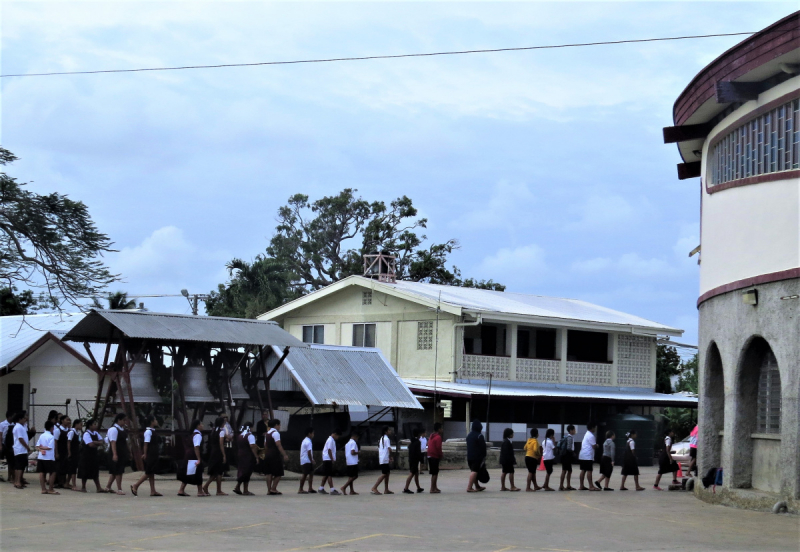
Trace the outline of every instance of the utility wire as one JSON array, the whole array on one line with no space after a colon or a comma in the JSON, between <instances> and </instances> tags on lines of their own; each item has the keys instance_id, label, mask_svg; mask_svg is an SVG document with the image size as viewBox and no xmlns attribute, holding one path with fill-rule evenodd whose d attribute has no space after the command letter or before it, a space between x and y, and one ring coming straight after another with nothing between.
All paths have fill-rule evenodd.
<instances>
[{"instance_id":1,"label":"utility wire","mask_svg":"<svg viewBox=\"0 0 800 552\"><path fill-rule=\"evenodd\" d=\"M299 64L373 60L382 59L391 59L489 53L582 47L652 42L749 35L756 34L753 32L730 33L654 38L553 45L453 51L407 54L333 58L259 62L253 63L241 63L145 68L74 71L16 74L10 74L0 75L0 78L43 76L141 72L223 68L232 67L244 67Z\"/></svg>"}]
</instances>

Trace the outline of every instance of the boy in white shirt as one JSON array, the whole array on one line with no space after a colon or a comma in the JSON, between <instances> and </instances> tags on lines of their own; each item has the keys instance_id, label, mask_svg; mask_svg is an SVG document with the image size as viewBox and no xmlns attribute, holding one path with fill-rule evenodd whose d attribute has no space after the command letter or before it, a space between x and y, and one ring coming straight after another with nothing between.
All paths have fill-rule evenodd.
<instances>
[{"instance_id":1,"label":"boy in white shirt","mask_svg":"<svg viewBox=\"0 0 800 552\"><path fill-rule=\"evenodd\" d=\"M51 494L57 495L61 494L53 489L56 473L55 451L56 445L53 433L54 423L48 419L44 427L45 431L39 438L36 445L38 450L37 463L37 472L39 476L42 494Z\"/></svg>"},{"instance_id":2,"label":"boy in white shirt","mask_svg":"<svg viewBox=\"0 0 800 552\"><path fill-rule=\"evenodd\" d=\"M422 459L420 463L420 471L419 469L420 474L423 473L426 466L427 450L427 444L428 440L426 436L426 431L424 426L419 430L421 431L420 442L422 455Z\"/></svg>"},{"instance_id":3,"label":"boy in white shirt","mask_svg":"<svg viewBox=\"0 0 800 552\"><path fill-rule=\"evenodd\" d=\"M31 452L29 446L29 439L27 426L28 416L25 410L15 416L16 420L12 431L14 459L15 481L15 487L19 489L23 489L23 474L27 467L28 463L28 456Z\"/></svg>"},{"instance_id":4,"label":"boy in white shirt","mask_svg":"<svg viewBox=\"0 0 800 552\"><path fill-rule=\"evenodd\" d=\"M594 486L592 476L595 451L598 447L594 433L597 427L596 423L590 422L587 426L587 432L584 437L581 446L581 450L579 454L580 474L580 483L579 490L600 491L601 489ZM588 489L584 485L584 478L588 479Z\"/></svg>"},{"instance_id":5,"label":"boy in white shirt","mask_svg":"<svg viewBox=\"0 0 800 552\"><path fill-rule=\"evenodd\" d=\"M347 469L348 480L341 489L342 495L347 495L347 488L350 487L350 495L356 495L360 494L354 491L354 481L359 477L359 448L357 443L359 439L360 435L358 431L353 431L347 444L344 449Z\"/></svg>"},{"instance_id":6,"label":"boy in white shirt","mask_svg":"<svg viewBox=\"0 0 800 552\"><path fill-rule=\"evenodd\" d=\"M306 436L301 444L300 452L301 476L298 494L315 494L318 492L313 489L314 466L313 449L313 443L314 431L313 427L307 427L305 434ZM304 491L304 485L306 480L308 480L308 491Z\"/></svg>"},{"instance_id":7,"label":"boy in white shirt","mask_svg":"<svg viewBox=\"0 0 800 552\"><path fill-rule=\"evenodd\" d=\"M389 488L390 465L392 453L392 448L391 439L392 429L388 426L383 426L378 445L379 457L379 462L381 470L381 474L371 490L371 494L375 495L386 494L395 494ZM382 481L384 484L384 493L378 492L378 487Z\"/></svg>"},{"instance_id":8,"label":"boy in white shirt","mask_svg":"<svg viewBox=\"0 0 800 552\"><path fill-rule=\"evenodd\" d=\"M333 474L333 463L336 459L336 443L342 432L336 428L326 441L322 452L323 464L323 472L322 470L323 479L319 491L322 494L340 495L339 491L334 486L332 474ZM330 493L325 491L325 485L326 481L329 483Z\"/></svg>"}]
</instances>

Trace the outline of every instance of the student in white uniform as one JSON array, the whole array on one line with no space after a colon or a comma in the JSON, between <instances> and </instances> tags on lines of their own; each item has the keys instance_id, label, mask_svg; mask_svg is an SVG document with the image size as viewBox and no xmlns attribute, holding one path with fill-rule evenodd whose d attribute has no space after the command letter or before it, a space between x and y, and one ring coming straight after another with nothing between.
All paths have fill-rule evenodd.
<instances>
[{"instance_id":1,"label":"student in white uniform","mask_svg":"<svg viewBox=\"0 0 800 552\"><path fill-rule=\"evenodd\" d=\"M333 464L336 459L336 443L341 434L340 429L335 429L326 441L322 453L323 464L322 471L323 480L319 489L319 493L323 494L340 495L339 491L335 487L333 481ZM327 480L330 489L330 493L325 491L325 484Z\"/></svg>"},{"instance_id":2,"label":"student in white uniform","mask_svg":"<svg viewBox=\"0 0 800 552\"><path fill-rule=\"evenodd\" d=\"M27 427L28 416L25 410L15 416L14 424L12 432L13 440L14 463L15 475L15 488L19 489L23 489L23 474L27 467L28 463L28 456L31 452L29 446L29 439Z\"/></svg>"},{"instance_id":3,"label":"student in white uniform","mask_svg":"<svg viewBox=\"0 0 800 552\"><path fill-rule=\"evenodd\" d=\"M273 419L268 422L269 428L265 436L265 447L267 450L266 462L268 471L266 478L269 495L282 495L277 489L279 482L284 475L284 463L288 461L288 457L281 443L281 438L280 434L281 422L277 419Z\"/></svg>"},{"instance_id":4,"label":"student in white uniform","mask_svg":"<svg viewBox=\"0 0 800 552\"><path fill-rule=\"evenodd\" d=\"M424 426L419 430L421 431L420 442L422 455L422 459L420 463L420 468L419 473L422 474L426 466L427 450L427 446L428 440L426 436L426 430Z\"/></svg>"},{"instance_id":5,"label":"student in white uniform","mask_svg":"<svg viewBox=\"0 0 800 552\"><path fill-rule=\"evenodd\" d=\"M48 494L59 495L60 493L54 490L54 483L57 471L55 456L56 442L52 432L54 427L53 422L48 420L44 427L45 431L41 434L37 442L36 447L38 451L37 460L37 471L39 477L42 494Z\"/></svg>"},{"instance_id":6,"label":"student in white uniform","mask_svg":"<svg viewBox=\"0 0 800 552\"><path fill-rule=\"evenodd\" d=\"M663 474L672 473L673 477L672 485L680 485L677 479L677 472L679 468L678 463L673 460L671 453L672 442L675 437L673 430L667 429L664 433L664 447L659 454L659 470L653 486L653 490L660 491L662 490L659 485L661 478Z\"/></svg>"},{"instance_id":7,"label":"student in white uniform","mask_svg":"<svg viewBox=\"0 0 800 552\"><path fill-rule=\"evenodd\" d=\"M349 485L351 496L360 494L354 491L354 481L359 477L359 452L358 441L360 436L359 432L354 430L351 434L350 439L346 445L344 450L346 462L346 467L348 479L344 486L340 488L343 495L347 495L347 489Z\"/></svg>"},{"instance_id":8,"label":"student in white uniform","mask_svg":"<svg viewBox=\"0 0 800 552\"><path fill-rule=\"evenodd\" d=\"M144 473L136 483L130 486L131 492L134 496L138 496L138 490L140 486L145 480L149 480L150 490L150 496L158 497L162 495L156 491L155 484L155 475L158 467L160 438L155 431L159 425L157 418L150 413L145 420L147 427L143 435L143 450L142 454L144 466Z\"/></svg>"},{"instance_id":9,"label":"student in white uniform","mask_svg":"<svg viewBox=\"0 0 800 552\"><path fill-rule=\"evenodd\" d=\"M116 495L122 495L127 494L122 491L122 480L125 469L130 460L129 456L127 440L128 433L125 428L127 427L127 417L125 413L120 413L115 416L114 424L107 432L106 436L109 446L108 462L109 464L109 478L106 487L106 492L113 493L112 489L112 485L115 481L117 488Z\"/></svg>"},{"instance_id":10,"label":"student in white uniform","mask_svg":"<svg viewBox=\"0 0 800 552\"><path fill-rule=\"evenodd\" d=\"M86 492L86 481L93 480L96 486L96 493L104 493L107 491L102 488L99 479L99 457L100 451L105 445L104 441L97 430L99 425L97 419L92 418L86 421L86 430L83 434L82 440L83 444L81 449L78 473L78 479L81 480L82 486L79 492Z\"/></svg>"},{"instance_id":11,"label":"student in white uniform","mask_svg":"<svg viewBox=\"0 0 800 552\"><path fill-rule=\"evenodd\" d=\"M313 487L314 468L315 462L313 456L313 443L314 431L313 427L307 427L305 434L306 435L301 444L300 452L301 476L298 494L316 494L317 492ZM308 483L308 490L304 491L304 485L307 479Z\"/></svg>"},{"instance_id":12,"label":"student in white uniform","mask_svg":"<svg viewBox=\"0 0 800 552\"><path fill-rule=\"evenodd\" d=\"M590 422L587 426L587 432L584 436L579 454L580 474L580 483L579 490L600 491L601 489L594 486L592 476L595 453L597 446L595 434L597 427L596 423ZM584 479L588 479L588 489L584 484Z\"/></svg>"},{"instance_id":13,"label":"student in white uniform","mask_svg":"<svg viewBox=\"0 0 800 552\"><path fill-rule=\"evenodd\" d=\"M544 441L542 446L543 450L542 458L546 473L545 481L542 487L543 491L556 491L548 485L551 475L553 472L553 467L555 460L555 446L554 437L555 433L554 429L550 428L546 432Z\"/></svg>"},{"instance_id":14,"label":"student in white uniform","mask_svg":"<svg viewBox=\"0 0 800 552\"><path fill-rule=\"evenodd\" d=\"M7 452L4 447L6 433L12 417L14 412L8 410L6 413L6 418L0 421L0 458L6 458ZM13 481L13 466L9 465L9 481ZM1 475L0 477L0 482L4 481Z\"/></svg>"},{"instance_id":15,"label":"student in white uniform","mask_svg":"<svg viewBox=\"0 0 800 552\"><path fill-rule=\"evenodd\" d=\"M389 488L390 465L392 454L392 446L391 439L392 429L388 426L383 426L378 445L379 459L381 474L371 490L371 494L375 495L386 494L395 494ZM382 481L384 484L384 493L378 492L378 487Z\"/></svg>"},{"instance_id":16,"label":"student in white uniform","mask_svg":"<svg viewBox=\"0 0 800 552\"><path fill-rule=\"evenodd\" d=\"M73 491L78 490L77 483L77 475L79 460L79 455L81 435L83 424L82 419L76 419L72 424L68 433L67 446L67 472L66 484Z\"/></svg>"}]
</instances>

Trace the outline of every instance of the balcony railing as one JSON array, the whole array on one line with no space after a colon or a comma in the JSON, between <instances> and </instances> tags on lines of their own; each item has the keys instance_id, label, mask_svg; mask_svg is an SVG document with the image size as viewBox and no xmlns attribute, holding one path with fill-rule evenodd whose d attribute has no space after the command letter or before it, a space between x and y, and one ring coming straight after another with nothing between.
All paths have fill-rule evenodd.
<instances>
[{"instance_id":1,"label":"balcony railing","mask_svg":"<svg viewBox=\"0 0 800 552\"><path fill-rule=\"evenodd\" d=\"M516 377L517 381L533 382L542 382L559 383L560 360L518 358L516 361Z\"/></svg>"},{"instance_id":2,"label":"balcony railing","mask_svg":"<svg viewBox=\"0 0 800 552\"><path fill-rule=\"evenodd\" d=\"M510 358L506 357L475 355L464 354L463 359L463 364L459 376L463 378L487 379L489 373L493 374L494 379L508 380L510 376Z\"/></svg>"}]
</instances>

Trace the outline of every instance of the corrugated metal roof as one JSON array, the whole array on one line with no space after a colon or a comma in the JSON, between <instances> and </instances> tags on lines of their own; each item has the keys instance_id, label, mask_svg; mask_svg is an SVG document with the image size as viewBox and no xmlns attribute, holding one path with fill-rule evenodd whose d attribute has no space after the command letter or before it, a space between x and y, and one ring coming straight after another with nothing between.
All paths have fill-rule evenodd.
<instances>
[{"instance_id":1,"label":"corrugated metal roof","mask_svg":"<svg viewBox=\"0 0 800 552\"><path fill-rule=\"evenodd\" d=\"M137 339L148 339L175 342L203 342L234 345L245 345L307 347L304 343L291 335L272 322L247 319L169 314L115 310L92 310L64 336L64 341L86 341L104 343L108 341L110 334L113 342L118 344L122 337Z\"/></svg>"},{"instance_id":2,"label":"corrugated metal roof","mask_svg":"<svg viewBox=\"0 0 800 552\"><path fill-rule=\"evenodd\" d=\"M657 393L649 389L642 389L611 387L540 384L522 384L514 382L499 382L495 380L492 384L491 395L499 397L534 398L594 399L599 400L638 403L667 403L688 405L696 405L699 399L683 394L676 395ZM439 393L468 397L474 395L488 395L488 382L472 383L466 383L438 382L435 387ZM406 379L405 382L413 392L434 392L434 381Z\"/></svg>"},{"instance_id":3,"label":"corrugated metal roof","mask_svg":"<svg viewBox=\"0 0 800 552\"><path fill-rule=\"evenodd\" d=\"M5 367L25 351L46 333L50 332L60 338L80 320L85 316L81 313L73 314L66 313L62 314L51 314L16 316L0 316L0 368ZM82 356L86 356L84 350Z\"/></svg>"},{"instance_id":4,"label":"corrugated metal roof","mask_svg":"<svg viewBox=\"0 0 800 552\"><path fill-rule=\"evenodd\" d=\"M347 405L397 407L413 409L423 409L402 379L378 349L321 345L312 345L303 349L292 349L283 363L285 367L312 403L319 405ZM280 356L283 352L277 347L273 347L274 354Z\"/></svg>"}]
</instances>

